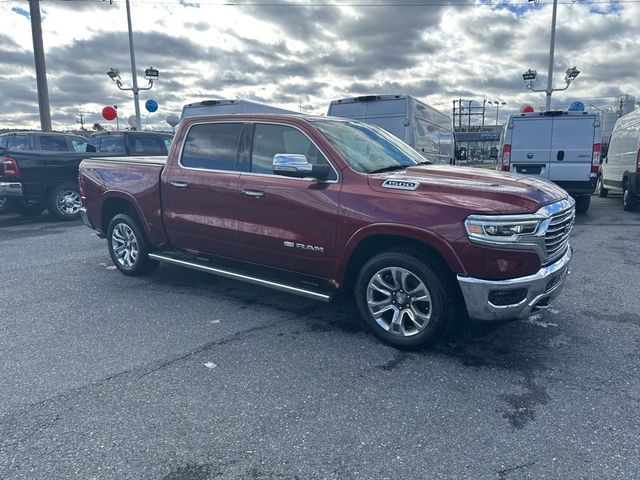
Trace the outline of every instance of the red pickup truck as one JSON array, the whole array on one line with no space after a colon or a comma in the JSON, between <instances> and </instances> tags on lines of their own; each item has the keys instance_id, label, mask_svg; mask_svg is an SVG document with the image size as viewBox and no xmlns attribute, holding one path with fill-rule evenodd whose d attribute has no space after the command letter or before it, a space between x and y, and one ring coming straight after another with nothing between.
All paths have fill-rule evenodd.
<instances>
[{"instance_id":1,"label":"red pickup truck","mask_svg":"<svg viewBox=\"0 0 640 480\"><path fill-rule=\"evenodd\" d=\"M538 178L477 169L429 165L422 156L381 128L346 119L284 115L236 115L186 118L180 124L168 157L90 158L82 161L79 171L83 221L107 239L109 252L116 267L127 276L145 274L162 261L329 302L338 291L352 292L364 322L383 340L398 346L413 346L431 342L466 316L487 321L523 318L546 308L564 284L572 254L569 239L575 216L574 200L558 186Z\"/></svg>"}]
</instances>

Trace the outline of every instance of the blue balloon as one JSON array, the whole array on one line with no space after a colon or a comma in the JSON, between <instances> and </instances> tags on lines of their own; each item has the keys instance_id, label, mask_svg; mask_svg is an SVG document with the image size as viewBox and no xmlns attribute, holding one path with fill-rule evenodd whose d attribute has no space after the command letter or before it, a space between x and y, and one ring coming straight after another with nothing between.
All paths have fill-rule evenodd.
<instances>
[{"instance_id":1,"label":"blue balloon","mask_svg":"<svg viewBox=\"0 0 640 480\"><path fill-rule=\"evenodd\" d=\"M158 103L154 100L150 99L145 102L145 107L148 112L154 112L158 110Z\"/></svg>"},{"instance_id":2,"label":"blue balloon","mask_svg":"<svg viewBox=\"0 0 640 480\"><path fill-rule=\"evenodd\" d=\"M585 107L583 103L579 101L576 101L570 104L568 111L575 111L580 112L584 111L584 109Z\"/></svg>"}]
</instances>

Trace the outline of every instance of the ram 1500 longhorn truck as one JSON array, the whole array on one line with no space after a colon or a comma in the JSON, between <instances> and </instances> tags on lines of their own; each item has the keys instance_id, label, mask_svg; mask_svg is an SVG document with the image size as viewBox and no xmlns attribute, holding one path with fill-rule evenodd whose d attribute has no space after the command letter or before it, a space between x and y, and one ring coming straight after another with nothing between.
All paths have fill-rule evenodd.
<instances>
[{"instance_id":1,"label":"ram 1500 longhorn truck","mask_svg":"<svg viewBox=\"0 0 640 480\"><path fill-rule=\"evenodd\" d=\"M84 222L105 237L113 264L125 275L140 275L165 262L327 301L340 289L353 294L363 320L380 339L400 347L429 343L466 315L477 320L521 319L547 307L565 283L572 252L568 239L574 222L574 200L560 187L536 177L465 168L426 164L423 157L399 140L378 127L347 119L258 114L185 118L180 125L167 158L92 158L82 161L79 170Z\"/></svg>"}]
</instances>

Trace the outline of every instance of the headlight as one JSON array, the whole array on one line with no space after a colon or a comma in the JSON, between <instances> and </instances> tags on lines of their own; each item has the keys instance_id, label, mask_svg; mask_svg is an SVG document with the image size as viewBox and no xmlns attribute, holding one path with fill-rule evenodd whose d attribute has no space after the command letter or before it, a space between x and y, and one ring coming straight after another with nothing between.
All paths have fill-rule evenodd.
<instances>
[{"instance_id":1,"label":"headlight","mask_svg":"<svg viewBox=\"0 0 640 480\"><path fill-rule=\"evenodd\" d=\"M513 217L489 216L477 216L471 215L464 221L468 236L472 240L478 240L488 242L514 243L519 241L522 236L530 235L534 235L537 231L541 221L530 217L525 219L517 219Z\"/></svg>"}]
</instances>

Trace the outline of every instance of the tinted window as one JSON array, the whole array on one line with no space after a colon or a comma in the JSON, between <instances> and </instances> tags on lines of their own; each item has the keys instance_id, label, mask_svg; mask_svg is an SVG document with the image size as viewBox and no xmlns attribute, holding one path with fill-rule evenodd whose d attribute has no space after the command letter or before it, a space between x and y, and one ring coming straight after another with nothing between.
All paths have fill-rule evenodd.
<instances>
[{"instance_id":1,"label":"tinted window","mask_svg":"<svg viewBox=\"0 0 640 480\"><path fill-rule=\"evenodd\" d=\"M8 137L8 148L22 150L28 150L29 146L28 137L25 135L13 135Z\"/></svg>"},{"instance_id":2,"label":"tinted window","mask_svg":"<svg viewBox=\"0 0 640 480\"><path fill-rule=\"evenodd\" d=\"M169 137L165 137L164 136L163 141L167 150L167 152L170 150L173 138Z\"/></svg>"},{"instance_id":3,"label":"tinted window","mask_svg":"<svg viewBox=\"0 0 640 480\"><path fill-rule=\"evenodd\" d=\"M53 151L67 151L69 150L66 139L65 137L45 135L41 135L39 139L40 145L40 150Z\"/></svg>"},{"instance_id":4,"label":"tinted window","mask_svg":"<svg viewBox=\"0 0 640 480\"><path fill-rule=\"evenodd\" d=\"M186 138L181 160L181 164L186 167L222 170L238 170L238 146L243 125L238 123L198 124L192 126Z\"/></svg>"},{"instance_id":5,"label":"tinted window","mask_svg":"<svg viewBox=\"0 0 640 480\"><path fill-rule=\"evenodd\" d=\"M251 162L251 171L256 173L267 174L273 174L273 159L275 154L302 154L306 156L309 163L316 164L328 164L322 153L318 150L308 137L300 131L292 127L280 125L256 124L254 135ZM336 177L335 172L332 172L327 179L335 181Z\"/></svg>"},{"instance_id":6,"label":"tinted window","mask_svg":"<svg viewBox=\"0 0 640 480\"><path fill-rule=\"evenodd\" d=\"M100 144L99 152L110 153L116 155L125 155L124 137L121 135L117 136L108 136L102 137Z\"/></svg>"},{"instance_id":7,"label":"tinted window","mask_svg":"<svg viewBox=\"0 0 640 480\"><path fill-rule=\"evenodd\" d=\"M7 142L8 138L6 135L0 135L0 148L4 148L7 146Z\"/></svg>"},{"instance_id":8,"label":"tinted window","mask_svg":"<svg viewBox=\"0 0 640 480\"><path fill-rule=\"evenodd\" d=\"M150 135L138 135L134 134L129 136L129 143L132 156L133 155L164 155L166 153L160 141L156 136Z\"/></svg>"}]
</instances>

